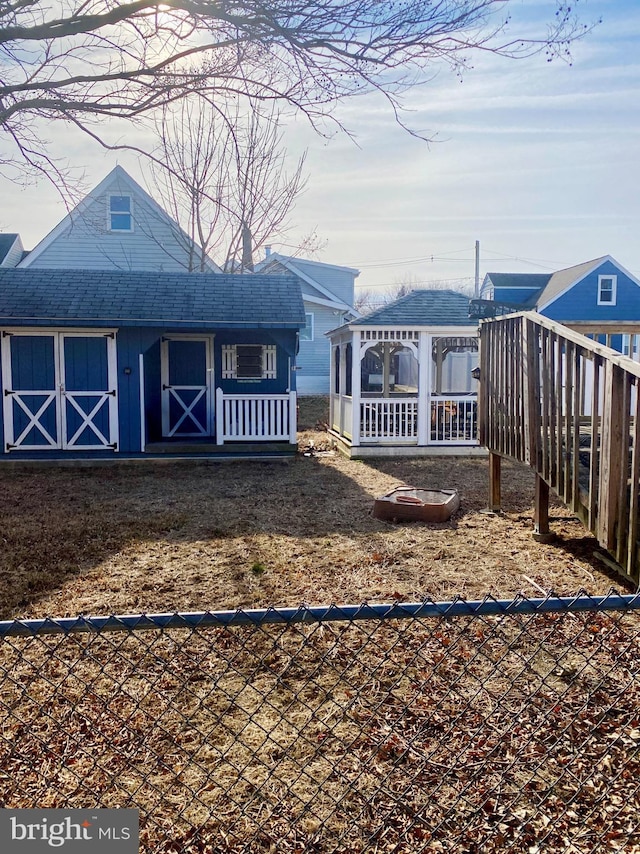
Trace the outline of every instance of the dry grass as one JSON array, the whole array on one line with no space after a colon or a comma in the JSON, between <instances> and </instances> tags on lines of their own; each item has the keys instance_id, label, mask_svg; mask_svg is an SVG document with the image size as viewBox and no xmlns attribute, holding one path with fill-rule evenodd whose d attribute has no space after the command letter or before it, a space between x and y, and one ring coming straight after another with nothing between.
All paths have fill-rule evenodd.
<instances>
[{"instance_id":1,"label":"dry grass","mask_svg":"<svg viewBox=\"0 0 640 854\"><path fill-rule=\"evenodd\" d=\"M0 469L0 527L3 543L0 559L0 614L5 617L144 611L214 609L404 599L498 596L539 595L540 588L568 595L583 587L591 592L606 592L613 580L594 557L598 544L561 504L552 508L552 526L558 541L546 546L532 540L533 478L527 468L503 465L503 516L485 514L488 485L485 459L426 458L359 462L323 452L314 456L299 455L290 463L155 464L88 469ZM373 499L398 484L461 490L461 510L446 524L388 524L370 516ZM328 438L322 432L306 432L300 446L322 447Z\"/></svg>"},{"instance_id":2,"label":"dry grass","mask_svg":"<svg viewBox=\"0 0 640 854\"><path fill-rule=\"evenodd\" d=\"M399 852L423 851L428 827L443 823L426 850L501 850L528 851L554 821L553 850L586 851L563 846L567 833L592 840L608 819L601 791L632 804L637 770L635 735L610 747L611 732L637 731L637 689L620 696L634 659L626 635L616 635L608 618L593 619L586 634L577 622L547 617L521 635L498 619L479 626L453 622L267 629L12 640L0 649L4 677L0 685L0 797L7 806L140 805L146 816L143 850L192 852L229 851L364 851L368 834L379 821ZM546 546L531 539L533 476L519 466L503 466L503 516L486 515L487 462L441 458L361 463L323 452L286 463L171 464L85 469L0 469L1 616L77 615L418 599L526 595L607 591L613 582L593 556L598 546L564 507L552 509L557 542ZM399 483L460 489L462 509L446 524L388 524L371 518L372 499ZM588 825L579 809L567 817L565 804L572 790L562 786L568 762L593 806ZM326 447L320 400L302 414L302 447ZM612 825L621 834L632 821L621 812ZM527 747L514 767L511 750ZM569 729L562 717L569 709L576 717ZM491 837L492 847L477 848L478 841ZM532 639L541 649L530 658ZM545 812L537 807L546 789Z\"/></svg>"}]
</instances>

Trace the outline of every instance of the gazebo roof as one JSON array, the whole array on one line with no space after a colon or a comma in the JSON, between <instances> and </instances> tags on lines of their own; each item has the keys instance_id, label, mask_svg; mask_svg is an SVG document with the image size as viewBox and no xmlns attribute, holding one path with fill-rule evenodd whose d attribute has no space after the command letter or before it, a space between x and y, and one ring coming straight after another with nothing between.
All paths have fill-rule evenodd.
<instances>
[{"instance_id":1,"label":"gazebo roof","mask_svg":"<svg viewBox=\"0 0 640 854\"><path fill-rule=\"evenodd\" d=\"M478 321L469 317L470 298L450 290L424 290L415 290L391 303L363 317L351 322L348 326L385 326L389 325L436 326L464 326L477 327Z\"/></svg>"}]
</instances>

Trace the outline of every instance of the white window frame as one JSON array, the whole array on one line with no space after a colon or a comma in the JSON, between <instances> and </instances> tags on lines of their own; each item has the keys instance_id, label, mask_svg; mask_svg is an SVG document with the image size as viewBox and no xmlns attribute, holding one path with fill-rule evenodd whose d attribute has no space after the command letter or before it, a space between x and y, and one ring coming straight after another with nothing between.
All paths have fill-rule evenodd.
<instances>
[{"instance_id":1,"label":"white window frame","mask_svg":"<svg viewBox=\"0 0 640 854\"><path fill-rule=\"evenodd\" d=\"M222 345L222 379L232 379L253 381L263 379L277 379L277 348L275 345L253 344L241 344L237 345ZM237 347L251 346L260 347L262 351L262 375L259 377L237 377Z\"/></svg>"},{"instance_id":2,"label":"white window frame","mask_svg":"<svg viewBox=\"0 0 640 854\"><path fill-rule=\"evenodd\" d=\"M108 195L107 221L108 231L115 233L131 233L134 231L133 210L133 199L130 193L114 193ZM112 215L129 215L129 228L113 228L112 223ZM120 211L112 209L112 200L116 198L129 198L129 211Z\"/></svg>"},{"instance_id":3,"label":"white window frame","mask_svg":"<svg viewBox=\"0 0 640 854\"><path fill-rule=\"evenodd\" d=\"M305 312L305 327L300 330L300 341L305 342L314 341L315 331L315 318L313 312ZM303 333L307 331L309 328L309 336L304 336ZM307 318L310 318L310 323L307 324Z\"/></svg>"},{"instance_id":4,"label":"white window frame","mask_svg":"<svg viewBox=\"0 0 640 854\"><path fill-rule=\"evenodd\" d=\"M640 361L639 357L640 351L640 334L622 334L622 354L630 358L636 362Z\"/></svg>"},{"instance_id":5,"label":"white window frame","mask_svg":"<svg viewBox=\"0 0 640 854\"><path fill-rule=\"evenodd\" d=\"M598 276L598 297L597 304L607 306L615 306L617 297L617 276L606 274ZM603 288L603 281L611 281L611 300L602 300Z\"/></svg>"}]
</instances>

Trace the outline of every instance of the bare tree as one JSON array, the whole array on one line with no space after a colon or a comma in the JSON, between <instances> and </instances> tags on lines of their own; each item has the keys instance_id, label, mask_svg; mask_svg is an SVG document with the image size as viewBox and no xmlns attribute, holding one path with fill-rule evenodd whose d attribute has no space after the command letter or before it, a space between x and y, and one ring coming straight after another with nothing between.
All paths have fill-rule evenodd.
<instances>
[{"instance_id":1,"label":"bare tree","mask_svg":"<svg viewBox=\"0 0 640 854\"><path fill-rule=\"evenodd\" d=\"M412 84L429 78L425 73L437 61L462 69L475 49L488 50L511 57L546 51L549 57L565 53L568 44L590 28L578 22L571 4L557 0L557 9L544 32L536 37L511 37L504 11L509 0L401 0L392 3L381 0L226 0L55 0L4 0L0 4L0 138L4 139L0 165L41 170L50 177L55 165L43 134L42 120L60 119L72 123L105 144L97 119L136 119L195 92L218 99L236 95L269 101L284 101L307 114L314 124L329 116L335 103L344 97L377 90L387 97L397 114L399 96Z\"/></svg>"},{"instance_id":2,"label":"bare tree","mask_svg":"<svg viewBox=\"0 0 640 854\"><path fill-rule=\"evenodd\" d=\"M186 233L190 271L207 270L209 258L215 256L224 270L239 272L253 269L254 253L287 230L287 219L296 198L303 188L304 155L288 171L277 104L264 104L243 100L222 112L205 99L196 98L165 107L156 125L158 149L151 167L155 194Z\"/></svg>"}]
</instances>

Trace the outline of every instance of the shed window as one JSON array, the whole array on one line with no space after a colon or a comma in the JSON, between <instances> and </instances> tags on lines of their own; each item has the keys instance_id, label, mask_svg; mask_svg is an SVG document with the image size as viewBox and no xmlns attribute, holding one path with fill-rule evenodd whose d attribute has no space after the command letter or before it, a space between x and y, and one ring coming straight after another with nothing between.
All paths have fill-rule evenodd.
<instances>
[{"instance_id":1,"label":"shed window","mask_svg":"<svg viewBox=\"0 0 640 854\"><path fill-rule=\"evenodd\" d=\"M242 345L228 345L222 347L222 379L276 379L276 345L264 345L244 344Z\"/></svg>"},{"instance_id":2,"label":"shed window","mask_svg":"<svg viewBox=\"0 0 640 854\"><path fill-rule=\"evenodd\" d=\"M109 227L111 231L124 232L131 232L133 229L132 216L132 206L131 197L127 195L109 195Z\"/></svg>"},{"instance_id":3,"label":"shed window","mask_svg":"<svg viewBox=\"0 0 640 854\"><path fill-rule=\"evenodd\" d=\"M598 305L616 305L617 276L601 276L598 277Z\"/></svg>"}]
</instances>

